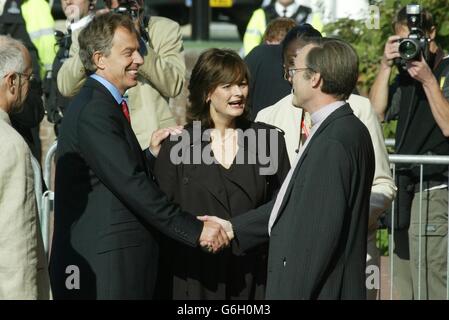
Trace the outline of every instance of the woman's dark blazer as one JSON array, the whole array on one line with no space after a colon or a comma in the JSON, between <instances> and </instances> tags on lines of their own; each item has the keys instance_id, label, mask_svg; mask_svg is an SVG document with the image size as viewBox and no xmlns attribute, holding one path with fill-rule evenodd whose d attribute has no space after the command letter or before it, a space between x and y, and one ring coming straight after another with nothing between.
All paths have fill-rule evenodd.
<instances>
[{"instance_id":1,"label":"woman's dark blazer","mask_svg":"<svg viewBox=\"0 0 449 320\"><path fill-rule=\"evenodd\" d=\"M163 143L155 165L155 176L160 187L167 195L170 200L178 204L186 211L196 215L213 215L227 220L263 204L274 198L290 168L289 162L282 131L268 124L246 121L238 127L248 136L252 136L255 140L239 140L238 156L229 170L239 170L229 176L234 184L240 188L251 201L231 212L226 190L221 176L219 164L205 164L198 155L198 152L205 153L210 152L210 139L205 130L201 130L201 135L193 131L193 125L186 126L184 131L182 140L177 141L181 135L169 138ZM230 255L231 250L226 250L213 258L209 255L199 250L191 250L186 247L175 245L181 249L172 254L171 266L164 266L174 268L178 277L185 278L196 274L204 271L204 259L216 266L215 270L211 270L211 287L218 281L227 282L223 278L227 272L220 256ZM245 155L245 164L252 160L255 165L235 165L238 157ZM269 175L261 175L261 170L267 169L268 153L274 170L269 170ZM242 255L237 246L233 244L232 253ZM220 299L225 298L219 292L218 287L216 298ZM182 159L183 163L175 164ZM166 251L161 255L168 255ZM198 274L198 278L204 277ZM270 140L270 131L272 135Z\"/></svg>"}]
</instances>

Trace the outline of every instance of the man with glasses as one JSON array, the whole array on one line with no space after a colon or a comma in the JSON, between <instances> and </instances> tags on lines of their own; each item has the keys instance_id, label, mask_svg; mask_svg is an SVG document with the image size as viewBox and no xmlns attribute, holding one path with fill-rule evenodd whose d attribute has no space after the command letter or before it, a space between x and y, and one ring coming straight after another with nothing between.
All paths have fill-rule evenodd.
<instances>
[{"instance_id":1,"label":"man with glasses","mask_svg":"<svg viewBox=\"0 0 449 320\"><path fill-rule=\"evenodd\" d=\"M25 141L11 125L10 115L21 110L28 93L33 75L30 55L26 48L18 41L6 36L0 36L0 153L1 157L0 170L0 300L9 299L48 299L50 294L47 264L42 240L34 190L34 177L31 162L32 155Z\"/></svg>"},{"instance_id":2,"label":"man with glasses","mask_svg":"<svg viewBox=\"0 0 449 320\"><path fill-rule=\"evenodd\" d=\"M13 127L18 131L28 144L34 156L40 161L41 156L41 144L39 136L39 125L43 118L45 112L42 97L42 89L41 74L43 75L47 69L51 69L48 63L49 59L53 59L54 53L53 20L51 16L49 7L47 2L42 0L24 1L19 2L10 0L6 1L0 1L0 35L8 35L23 42L23 43L30 53L33 64L33 78L30 84L30 89L27 97L20 112L16 112L10 115L10 119ZM33 17L33 12L39 12L39 17ZM38 32L30 32L34 30Z\"/></svg>"},{"instance_id":3,"label":"man with glasses","mask_svg":"<svg viewBox=\"0 0 449 320\"><path fill-rule=\"evenodd\" d=\"M370 212L368 228L367 261L367 278L372 278L373 272L379 271L380 255L376 243L376 237L378 226L378 217L391 205L396 193L396 189L389 166L388 157L380 124L370 104L368 99L352 93L347 100L354 113L368 128L373 145L376 165L370 200ZM257 114L256 121L268 123L278 127L284 131L287 149L291 162L293 162L299 149L310 132L310 115L292 104L293 94L289 94L274 105L264 109ZM322 36L312 26L305 24L292 30L286 37L283 43L284 76L290 83L297 72L303 72L308 69L294 67L294 59L297 53L307 42L307 37L314 36ZM376 299L379 287L370 282L367 299Z\"/></svg>"}]
</instances>

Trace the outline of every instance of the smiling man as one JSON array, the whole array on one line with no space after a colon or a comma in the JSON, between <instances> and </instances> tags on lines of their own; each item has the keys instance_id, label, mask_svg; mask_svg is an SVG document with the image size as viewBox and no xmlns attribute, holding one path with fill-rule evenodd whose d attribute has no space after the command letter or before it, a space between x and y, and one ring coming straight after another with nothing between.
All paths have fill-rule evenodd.
<instances>
[{"instance_id":1,"label":"smiling man","mask_svg":"<svg viewBox=\"0 0 449 320\"><path fill-rule=\"evenodd\" d=\"M117 14L105 14L94 19L80 34L80 58L89 77L67 110L62 123L57 150L55 212L55 224L50 271L53 292L56 299L151 299L156 278L158 254L158 246L153 226L170 237L192 247L204 241L215 250L229 244L225 232L215 223L203 223L169 202L153 181L150 168L148 149L143 153L131 127L128 107L123 95L127 89L137 85L137 71L144 61L138 51L139 44L134 24L128 16Z\"/></svg>"}]
</instances>

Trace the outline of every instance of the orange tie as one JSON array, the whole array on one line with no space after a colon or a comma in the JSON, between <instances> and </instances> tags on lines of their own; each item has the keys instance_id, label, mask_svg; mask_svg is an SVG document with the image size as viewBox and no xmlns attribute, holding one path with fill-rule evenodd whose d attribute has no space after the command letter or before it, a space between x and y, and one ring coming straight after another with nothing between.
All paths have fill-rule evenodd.
<instances>
[{"instance_id":1,"label":"orange tie","mask_svg":"<svg viewBox=\"0 0 449 320\"><path fill-rule=\"evenodd\" d=\"M122 111L126 118L129 123L131 122L130 117L128 105L127 106L126 100L122 100L121 105Z\"/></svg>"},{"instance_id":2,"label":"orange tie","mask_svg":"<svg viewBox=\"0 0 449 320\"><path fill-rule=\"evenodd\" d=\"M304 144L309 135L309 130L305 122L305 113L304 110L301 118L301 122L300 137L301 144Z\"/></svg>"}]
</instances>

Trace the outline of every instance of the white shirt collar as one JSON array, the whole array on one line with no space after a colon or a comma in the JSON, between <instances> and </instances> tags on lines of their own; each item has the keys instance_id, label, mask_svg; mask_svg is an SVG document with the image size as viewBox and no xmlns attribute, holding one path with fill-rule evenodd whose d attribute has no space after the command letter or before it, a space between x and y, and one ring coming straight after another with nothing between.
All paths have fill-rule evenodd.
<instances>
[{"instance_id":1,"label":"white shirt collar","mask_svg":"<svg viewBox=\"0 0 449 320\"><path fill-rule=\"evenodd\" d=\"M91 14L90 14L81 19L70 24L70 28L72 32L79 29L83 28L93 19L93 15Z\"/></svg>"},{"instance_id":2,"label":"white shirt collar","mask_svg":"<svg viewBox=\"0 0 449 320\"><path fill-rule=\"evenodd\" d=\"M282 17L284 16L284 11L286 8L286 17L291 17L297 10L299 6L299 5L295 0L294 2L286 7L285 7L278 2L275 3L275 9L279 16Z\"/></svg>"},{"instance_id":3,"label":"white shirt collar","mask_svg":"<svg viewBox=\"0 0 449 320\"><path fill-rule=\"evenodd\" d=\"M336 101L323 107L313 113L309 114L311 115L312 126L314 127L317 125L319 126L327 117L337 109L342 106L346 104L346 102L344 101Z\"/></svg>"}]
</instances>

